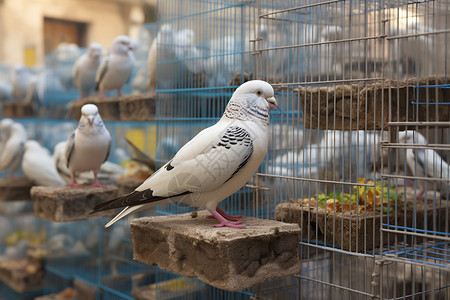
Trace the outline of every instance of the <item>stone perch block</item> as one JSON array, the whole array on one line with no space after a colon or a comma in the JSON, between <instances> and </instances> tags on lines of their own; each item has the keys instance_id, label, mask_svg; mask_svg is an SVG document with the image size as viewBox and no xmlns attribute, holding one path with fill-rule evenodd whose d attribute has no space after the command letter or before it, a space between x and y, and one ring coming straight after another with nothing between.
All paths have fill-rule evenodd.
<instances>
[{"instance_id":1,"label":"stone perch block","mask_svg":"<svg viewBox=\"0 0 450 300\"><path fill-rule=\"evenodd\" d=\"M14 201L31 200L30 195L30 190L32 187L32 182L25 178L0 178L0 201Z\"/></svg>"},{"instance_id":2,"label":"stone perch block","mask_svg":"<svg viewBox=\"0 0 450 300\"><path fill-rule=\"evenodd\" d=\"M212 226L218 222L212 219L206 219L209 213L202 211L197 216L190 214L139 218L131 221L131 233L135 260L152 265L157 265L162 269L189 277L197 277L206 283L218 288L230 291L235 291L245 289L271 279L298 274L300 270L300 263L298 255L298 246L300 235L300 230L298 224L289 224L278 221L244 217L246 229L224 228L217 228Z\"/></svg>"},{"instance_id":3,"label":"stone perch block","mask_svg":"<svg viewBox=\"0 0 450 300\"><path fill-rule=\"evenodd\" d=\"M31 189L31 197L34 202L34 214L38 217L57 222L64 222L103 217L111 217L115 215L116 211L107 211L89 215L92 211L94 206L101 202L115 198L117 195L117 187L114 185L107 185L105 188L100 187L82 186L78 187L56 186L49 187L41 186L36 186Z\"/></svg>"}]
</instances>

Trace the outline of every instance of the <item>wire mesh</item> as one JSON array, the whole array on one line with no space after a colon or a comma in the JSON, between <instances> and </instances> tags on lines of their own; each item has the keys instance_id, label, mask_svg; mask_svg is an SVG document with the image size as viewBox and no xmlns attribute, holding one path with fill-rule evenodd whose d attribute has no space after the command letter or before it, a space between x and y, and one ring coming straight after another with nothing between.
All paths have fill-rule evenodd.
<instances>
[{"instance_id":1,"label":"wire mesh","mask_svg":"<svg viewBox=\"0 0 450 300\"><path fill-rule=\"evenodd\" d=\"M387 298L448 297L448 281L449 183L448 163L449 158L448 71L448 1L274 1L257 1L258 15L256 46L254 50L256 77L270 81L276 90L276 96L283 105L272 117L271 142L265 164L255 178L259 207L265 207L269 218L298 223L302 227L301 254L303 264L326 266L318 272L301 272L298 276L299 295L306 298ZM433 268L438 279L434 280L427 277Z\"/></svg>"}]
</instances>

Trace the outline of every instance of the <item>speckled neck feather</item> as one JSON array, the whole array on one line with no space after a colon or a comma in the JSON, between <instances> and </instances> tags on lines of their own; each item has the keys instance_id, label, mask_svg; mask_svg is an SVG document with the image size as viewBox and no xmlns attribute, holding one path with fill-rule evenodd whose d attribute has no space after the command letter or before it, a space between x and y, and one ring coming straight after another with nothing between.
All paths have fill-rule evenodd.
<instances>
[{"instance_id":1,"label":"speckled neck feather","mask_svg":"<svg viewBox=\"0 0 450 300\"><path fill-rule=\"evenodd\" d=\"M231 119L235 119L243 121L258 121L263 123L269 125L270 117L268 108L262 107L256 105L256 101L239 101L234 98L232 98L229 102L225 110L224 115L225 116Z\"/></svg>"}]
</instances>

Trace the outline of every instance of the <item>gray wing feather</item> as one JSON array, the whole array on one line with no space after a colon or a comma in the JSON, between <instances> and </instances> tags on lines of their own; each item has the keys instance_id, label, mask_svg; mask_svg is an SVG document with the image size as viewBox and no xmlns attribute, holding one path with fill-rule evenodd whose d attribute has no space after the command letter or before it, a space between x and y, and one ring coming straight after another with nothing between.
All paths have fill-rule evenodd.
<instances>
[{"instance_id":1,"label":"gray wing feather","mask_svg":"<svg viewBox=\"0 0 450 300\"><path fill-rule=\"evenodd\" d=\"M74 147L75 130L69 137L66 144L65 152L67 160L66 166L69 168L71 157L73 153Z\"/></svg>"},{"instance_id":2,"label":"gray wing feather","mask_svg":"<svg viewBox=\"0 0 450 300\"><path fill-rule=\"evenodd\" d=\"M106 156L103 162L106 162L108 159L110 154L111 146L111 141L110 139L108 146L108 148Z\"/></svg>"},{"instance_id":3,"label":"gray wing feather","mask_svg":"<svg viewBox=\"0 0 450 300\"><path fill-rule=\"evenodd\" d=\"M109 58L105 58L101 64L98 71L96 75L96 85L95 90L98 91L99 89L100 84L104 77L108 69Z\"/></svg>"}]
</instances>

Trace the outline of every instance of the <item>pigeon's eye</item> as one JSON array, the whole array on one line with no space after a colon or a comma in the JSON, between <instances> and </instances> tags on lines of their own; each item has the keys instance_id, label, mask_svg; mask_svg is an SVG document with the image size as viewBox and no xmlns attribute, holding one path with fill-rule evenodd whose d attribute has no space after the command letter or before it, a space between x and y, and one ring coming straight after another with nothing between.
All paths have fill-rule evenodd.
<instances>
[{"instance_id":1,"label":"pigeon's eye","mask_svg":"<svg viewBox=\"0 0 450 300\"><path fill-rule=\"evenodd\" d=\"M259 96L263 95L262 94L262 91L258 91L255 93Z\"/></svg>"}]
</instances>

